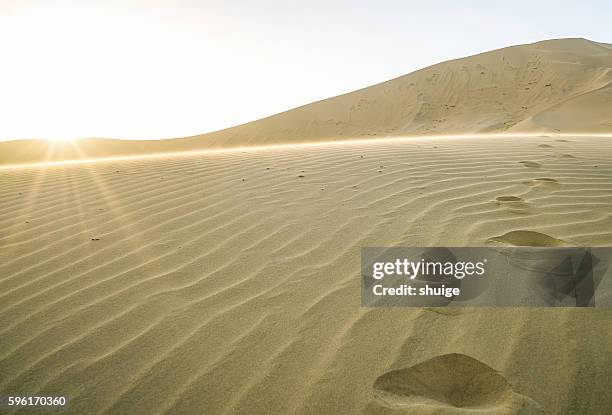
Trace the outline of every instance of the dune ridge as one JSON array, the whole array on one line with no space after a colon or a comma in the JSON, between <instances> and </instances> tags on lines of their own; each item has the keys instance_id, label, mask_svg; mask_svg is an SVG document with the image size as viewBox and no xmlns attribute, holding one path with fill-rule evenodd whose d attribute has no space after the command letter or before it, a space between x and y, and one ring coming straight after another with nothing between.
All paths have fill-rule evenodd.
<instances>
[{"instance_id":1,"label":"dune ridge","mask_svg":"<svg viewBox=\"0 0 612 415\"><path fill-rule=\"evenodd\" d=\"M51 143L45 140L23 140L0 142L0 165L35 162L120 156L139 154L190 151L201 149L255 146L355 139L448 134L453 135L471 135L479 133L603 134L612 131L612 113L608 110L612 104L612 45L577 38L573 39L557 39L509 47L437 64L385 82L349 93L313 103L246 124L198 136L165 140L131 141L127 140L81 139L76 143Z\"/></svg>"},{"instance_id":2,"label":"dune ridge","mask_svg":"<svg viewBox=\"0 0 612 415\"><path fill-rule=\"evenodd\" d=\"M0 170L0 374L1 394L68 395L67 414L295 414L416 413L402 403L418 402L422 413L465 413L461 405L484 407L492 414L604 414L612 405L607 379L612 362L609 309L369 309L360 307L359 246L475 246L493 243L535 245L557 241L581 245L612 244L612 140L593 137L499 137L495 138L419 139L264 149ZM414 375L431 385L411 397L393 392L390 408L378 399L389 391L388 377L403 384ZM475 388L454 400L451 386L473 376L497 379L499 388ZM452 379L445 365L464 371ZM517 401L530 406L532 412L519 412Z\"/></svg>"}]
</instances>

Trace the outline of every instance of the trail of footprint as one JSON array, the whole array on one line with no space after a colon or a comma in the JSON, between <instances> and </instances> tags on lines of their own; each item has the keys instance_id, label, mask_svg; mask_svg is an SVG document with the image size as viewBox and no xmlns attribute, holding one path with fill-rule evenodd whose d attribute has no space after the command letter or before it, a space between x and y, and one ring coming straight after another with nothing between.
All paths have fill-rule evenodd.
<instances>
[{"instance_id":1,"label":"trail of footprint","mask_svg":"<svg viewBox=\"0 0 612 415\"><path fill-rule=\"evenodd\" d=\"M387 372L378 378L373 385L375 399L367 406L365 414L435 414L448 415L472 413L472 410L484 415L503 414L539 415L548 414L543 408L530 398L515 392L505 377L484 363L466 355L453 353L438 356L410 367Z\"/></svg>"}]
</instances>

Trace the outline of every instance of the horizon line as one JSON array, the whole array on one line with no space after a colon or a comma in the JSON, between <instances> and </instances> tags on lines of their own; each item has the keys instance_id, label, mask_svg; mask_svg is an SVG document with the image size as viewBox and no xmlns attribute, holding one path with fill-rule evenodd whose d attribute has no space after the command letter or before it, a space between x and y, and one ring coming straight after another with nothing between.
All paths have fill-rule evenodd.
<instances>
[{"instance_id":1,"label":"horizon line","mask_svg":"<svg viewBox=\"0 0 612 415\"><path fill-rule=\"evenodd\" d=\"M211 154L269 150L316 147L340 146L350 144L370 144L384 142L411 141L443 139L460 139L509 138L553 138L564 137L587 138L612 138L612 133L556 133L541 132L543 133L504 133L490 134L486 133L430 135L390 137L386 138L374 138L329 140L317 142L291 143L251 146L242 146L222 148L211 148L186 151L147 153L131 155L76 159L29 163L20 163L0 165L0 170L46 167L52 167L128 160L147 159L205 154ZM52 140L39 139L52 143ZM66 140L67 141L75 141L80 139ZM126 141L140 141L138 140L122 140Z\"/></svg>"}]
</instances>

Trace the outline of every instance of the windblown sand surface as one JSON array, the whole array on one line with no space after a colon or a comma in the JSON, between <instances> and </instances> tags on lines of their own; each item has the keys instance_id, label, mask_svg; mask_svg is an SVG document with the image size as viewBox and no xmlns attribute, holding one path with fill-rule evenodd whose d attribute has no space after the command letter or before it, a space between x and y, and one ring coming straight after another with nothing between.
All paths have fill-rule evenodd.
<instances>
[{"instance_id":1,"label":"windblown sand surface","mask_svg":"<svg viewBox=\"0 0 612 415\"><path fill-rule=\"evenodd\" d=\"M360 246L409 245L477 246L492 243L545 246L570 245L608 245L612 243L612 141L608 138L549 137L495 139L413 139L222 152L35 168L0 169L0 394L68 395L70 402L67 412L74 414L377 414L468 414L478 408L480 414L607 414L612 406L609 378L612 362L611 309L368 309L360 307Z\"/></svg>"}]
</instances>

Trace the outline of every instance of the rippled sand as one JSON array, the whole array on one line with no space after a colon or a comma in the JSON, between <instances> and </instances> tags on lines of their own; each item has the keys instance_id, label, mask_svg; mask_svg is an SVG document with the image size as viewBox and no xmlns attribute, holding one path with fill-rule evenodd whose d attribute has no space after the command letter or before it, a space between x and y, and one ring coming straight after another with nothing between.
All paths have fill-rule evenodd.
<instances>
[{"instance_id":1,"label":"rippled sand","mask_svg":"<svg viewBox=\"0 0 612 415\"><path fill-rule=\"evenodd\" d=\"M403 245L479 246L494 242L523 245L612 245L612 141L608 138L547 137L498 139L417 139L233 151L32 168L0 169L0 389L4 395L68 395L68 414L143 414L172 413L229 414L464 414L458 407L479 408L483 414L545 413L558 414L606 414L612 404L608 378L612 360L611 309L368 309L360 307L360 247ZM453 385L474 384L458 396Z\"/></svg>"}]
</instances>

